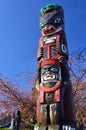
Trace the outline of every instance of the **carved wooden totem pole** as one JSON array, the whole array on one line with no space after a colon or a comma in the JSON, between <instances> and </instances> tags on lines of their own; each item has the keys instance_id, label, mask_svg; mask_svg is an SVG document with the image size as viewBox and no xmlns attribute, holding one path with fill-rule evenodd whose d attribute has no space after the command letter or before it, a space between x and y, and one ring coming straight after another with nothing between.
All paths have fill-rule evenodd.
<instances>
[{"instance_id":1,"label":"carved wooden totem pole","mask_svg":"<svg viewBox=\"0 0 86 130\"><path fill-rule=\"evenodd\" d=\"M55 5L57 4L51 4L42 8L40 12L40 27L42 35L39 40L38 59L38 75L36 83L36 87L38 90L37 109L37 123L34 128L34 130L76 130L75 121L75 112L73 95L71 83L69 73L68 62L67 64L68 58L68 50L66 38L64 23L64 12L61 6Z\"/></svg>"},{"instance_id":2,"label":"carved wooden totem pole","mask_svg":"<svg viewBox=\"0 0 86 130\"><path fill-rule=\"evenodd\" d=\"M11 126L7 129L10 130L19 130L20 129L21 117L21 113L18 109L15 114L15 112L12 113L12 117L10 125Z\"/></svg>"}]
</instances>

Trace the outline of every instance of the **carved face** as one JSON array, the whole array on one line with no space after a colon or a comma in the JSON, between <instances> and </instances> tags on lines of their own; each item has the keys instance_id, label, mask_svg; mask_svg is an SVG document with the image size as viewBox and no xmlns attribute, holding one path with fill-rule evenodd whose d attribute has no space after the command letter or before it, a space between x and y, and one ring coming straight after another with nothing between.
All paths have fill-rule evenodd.
<instances>
[{"instance_id":1,"label":"carved face","mask_svg":"<svg viewBox=\"0 0 86 130\"><path fill-rule=\"evenodd\" d=\"M61 6L57 6L56 4L50 4L52 5L48 5L44 7L41 9L40 18L40 27L42 31L42 35L49 35L54 33L58 31L56 30L59 30L59 27L64 24L64 15L63 10Z\"/></svg>"},{"instance_id":2,"label":"carved face","mask_svg":"<svg viewBox=\"0 0 86 130\"><path fill-rule=\"evenodd\" d=\"M46 65L42 67L41 72L41 82L44 83L49 83L53 82L56 83L60 78L61 80L61 71L59 66L55 65Z\"/></svg>"}]
</instances>

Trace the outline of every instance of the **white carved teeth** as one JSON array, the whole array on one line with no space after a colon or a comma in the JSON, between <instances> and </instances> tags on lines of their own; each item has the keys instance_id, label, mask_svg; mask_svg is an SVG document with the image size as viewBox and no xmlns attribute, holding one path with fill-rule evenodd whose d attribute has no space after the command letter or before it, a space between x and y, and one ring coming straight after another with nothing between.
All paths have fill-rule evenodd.
<instances>
[{"instance_id":1,"label":"white carved teeth","mask_svg":"<svg viewBox=\"0 0 86 130\"><path fill-rule=\"evenodd\" d=\"M64 126L66 125L62 126L62 130L76 130L76 129L69 126Z\"/></svg>"}]
</instances>

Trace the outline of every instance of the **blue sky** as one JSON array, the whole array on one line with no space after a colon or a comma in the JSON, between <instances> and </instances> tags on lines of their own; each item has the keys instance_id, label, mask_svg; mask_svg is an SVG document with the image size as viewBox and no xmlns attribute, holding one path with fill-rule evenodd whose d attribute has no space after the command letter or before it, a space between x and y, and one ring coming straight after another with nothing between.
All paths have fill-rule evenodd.
<instances>
[{"instance_id":1,"label":"blue sky","mask_svg":"<svg viewBox=\"0 0 86 130\"><path fill-rule=\"evenodd\" d=\"M81 48L86 47L86 0L0 0L0 74L7 77L11 79L14 78L16 74L19 74L25 72L36 72L37 68L37 58L36 54L38 46L38 41L41 34L40 32L39 25L39 14L41 7L42 7L47 4L55 3L62 6L64 10L65 14L65 29L67 37L69 52L69 53L73 52L73 51Z\"/></svg>"}]
</instances>

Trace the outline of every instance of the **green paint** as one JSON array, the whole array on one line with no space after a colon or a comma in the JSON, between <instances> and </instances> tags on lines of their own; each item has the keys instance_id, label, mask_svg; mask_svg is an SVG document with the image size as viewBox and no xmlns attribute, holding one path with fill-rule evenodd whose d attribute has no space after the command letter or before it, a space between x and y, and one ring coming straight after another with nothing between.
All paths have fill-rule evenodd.
<instances>
[{"instance_id":1,"label":"green paint","mask_svg":"<svg viewBox=\"0 0 86 130\"><path fill-rule=\"evenodd\" d=\"M58 6L55 4L51 4L47 5L40 9L42 10L40 11L43 15L45 9L48 10L46 9L56 10Z\"/></svg>"}]
</instances>

